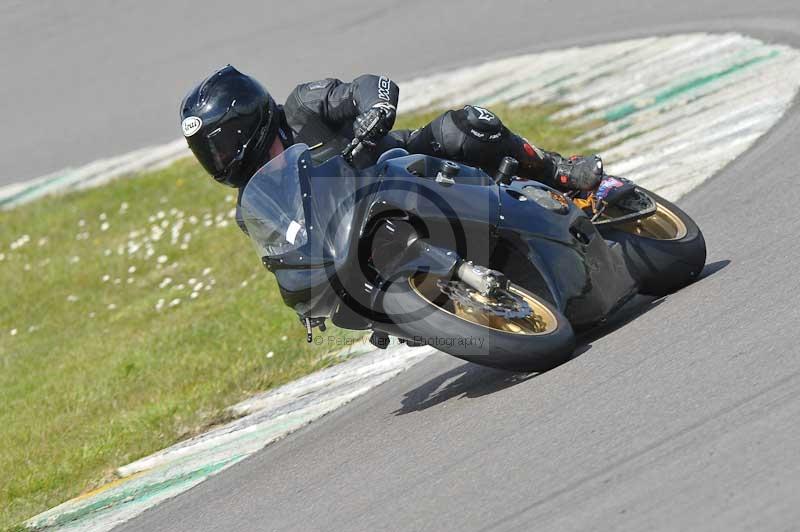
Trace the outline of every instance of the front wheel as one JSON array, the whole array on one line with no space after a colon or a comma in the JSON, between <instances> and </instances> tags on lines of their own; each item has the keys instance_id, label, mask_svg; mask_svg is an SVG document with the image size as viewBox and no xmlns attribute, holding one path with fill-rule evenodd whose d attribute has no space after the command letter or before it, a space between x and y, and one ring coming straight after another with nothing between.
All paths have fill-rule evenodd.
<instances>
[{"instance_id":1,"label":"front wheel","mask_svg":"<svg viewBox=\"0 0 800 532\"><path fill-rule=\"evenodd\" d=\"M567 319L548 302L512 283L507 290L492 296L485 296L458 281L451 281L429 274L418 274L409 278L396 281L388 287L383 299L383 311L393 320L394 334L412 342L430 345L458 358L486 366L513 371L538 372L549 370L568 360L575 347L574 333Z\"/></svg>"},{"instance_id":2,"label":"front wheel","mask_svg":"<svg viewBox=\"0 0 800 532\"><path fill-rule=\"evenodd\" d=\"M693 282L703 269L706 257L706 247L704 238L696 223L682 210L669 201L649 191L644 191L656 204L656 211L648 217L615 225L598 224L597 228L604 238L619 243L622 247L626 264L639 285L641 293L659 297L675 291Z\"/></svg>"}]
</instances>

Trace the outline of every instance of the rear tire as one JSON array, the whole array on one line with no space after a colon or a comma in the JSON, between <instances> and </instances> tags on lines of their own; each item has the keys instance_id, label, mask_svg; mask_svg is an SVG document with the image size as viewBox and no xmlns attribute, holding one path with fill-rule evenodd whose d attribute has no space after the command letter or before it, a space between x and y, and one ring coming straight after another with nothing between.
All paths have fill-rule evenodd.
<instances>
[{"instance_id":1,"label":"rear tire","mask_svg":"<svg viewBox=\"0 0 800 532\"><path fill-rule=\"evenodd\" d=\"M674 204L650 191L645 191L658 203L658 211L650 218L645 218L639 226L634 222L618 226L596 226L605 239L617 242L622 246L626 264L639 285L641 293L660 297L677 290L696 280L705 265L706 247L704 238L696 223L683 211Z\"/></svg>"},{"instance_id":2,"label":"rear tire","mask_svg":"<svg viewBox=\"0 0 800 532\"><path fill-rule=\"evenodd\" d=\"M575 340L572 328L566 318L550 304L516 285L510 285L536 312L542 314L548 324L543 332L512 332L473 322L460 316L455 312L431 302L423 293L417 276L396 281L387 288L383 300L383 310L393 321L391 333L412 342L421 342L464 360L489 367L522 372L544 372L568 361L575 348ZM501 325L509 329L520 329L513 322L502 319Z\"/></svg>"}]
</instances>

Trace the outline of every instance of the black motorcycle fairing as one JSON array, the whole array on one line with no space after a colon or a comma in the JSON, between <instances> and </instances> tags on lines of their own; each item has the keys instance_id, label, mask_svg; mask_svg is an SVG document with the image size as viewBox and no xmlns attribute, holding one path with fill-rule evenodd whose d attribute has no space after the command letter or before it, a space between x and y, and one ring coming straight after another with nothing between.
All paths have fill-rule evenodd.
<instances>
[{"instance_id":1,"label":"black motorcycle fairing","mask_svg":"<svg viewBox=\"0 0 800 532\"><path fill-rule=\"evenodd\" d=\"M558 210L549 209L527 199L521 200L523 188L533 185L530 181L520 180L511 183L500 196L502 218L499 225L500 237L504 246L509 246L527 259L527 264L539 271L507 273L516 282L532 291L541 293L542 279L550 294L541 294L552 301L575 326L597 322L637 291L637 285L627 269L620 251L608 245L585 214L570 202L565 202L567 208ZM535 183L534 186L559 193L543 184Z\"/></svg>"},{"instance_id":2,"label":"black motorcycle fairing","mask_svg":"<svg viewBox=\"0 0 800 532\"><path fill-rule=\"evenodd\" d=\"M288 148L282 163L268 164L262 171L275 174L272 182L279 183L281 178L298 180L302 217L296 212L273 215L266 211L273 241L282 238L293 221L304 227L306 239L282 254L266 257L264 262L275 273L284 301L304 317L331 317L336 324L355 329L381 327L390 317L381 315L380 293L385 280L398 272L447 267L447 261L467 260L505 272L513 281L533 291L548 292L549 299L577 325L599 321L637 289L619 253L607 245L585 214L570 202L535 202L536 195L522 194L523 187L547 187L525 179L500 187L482 171L462 165L442 171L445 161L420 154L383 160L380 166L359 171L337 157L315 167L305 146ZM437 251L428 259L418 250L409 251L410 237L388 238L378 252L404 258L394 262L373 260L375 229L388 220L400 221L412 229L415 239ZM253 192L282 195L267 186ZM449 258L440 265L433 259L440 255ZM511 256L518 264L499 264Z\"/></svg>"},{"instance_id":3,"label":"black motorcycle fairing","mask_svg":"<svg viewBox=\"0 0 800 532\"><path fill-rule=\"evenodd\" d=\"M486 225L486 220L497 220L498 206L496 187L485 186L493 180L480 170L460 165L457 172L470 184L437 182L434 178L444 162L436 158L418 155L406 155L381 159L381 163L363 172L372 183L358 201L370 206L365 213L359 238L358 259L338 271L336 280L340 289L343 304L336 312L343 312L344 305L363 315L370 315L375 322L384 323L389 319L380 312L380 297L387 284L399 276L419 271L437 272L442 275L450 274L457 261L468 257L478 261L488 260L494 238L493 225ZM420 178L420 174L427 171L431 174L431 179ZM337 325L341 319L335 314L332 318Z\"/></svg>"},{"instance_id":4,"label":"black motorcycle fairing","mask_svg":"<svg viewBox=\"0 0 800 532\"><path fill-rule=\"evenodd\" d=\"M331 290L331 281L350 255L350 249L360 228L356 222L356 211L365 204L358 199L370 187L355 171L339 157L320 165L313 165L307 145L298 144L291 147L263 167L253 176L242 194L242 219L264 263L275 275L285 302L301 315L313 317L328 316L337 302L336 293Z\"/></svg>"},{"instance_id":5,"label":"black motorcycle fairing","mask_svg":"<svg viewBox=\"0 0 800 532\"><path fill-rule=\"evenodd\" d=\"M496 230L499 214L498 188L490 177L482 171L462 164L456 164L458 171L452 178L452 182L436 179L445 161L425 155L411 155L391 159L375 172L381 177L377 200L368 214L369 218L381 217L386 212L400 212L416 230L421 238L438 247L454 251L461 258L485 265L489 261L496 238Z\"/></svg>"}]
</instances>

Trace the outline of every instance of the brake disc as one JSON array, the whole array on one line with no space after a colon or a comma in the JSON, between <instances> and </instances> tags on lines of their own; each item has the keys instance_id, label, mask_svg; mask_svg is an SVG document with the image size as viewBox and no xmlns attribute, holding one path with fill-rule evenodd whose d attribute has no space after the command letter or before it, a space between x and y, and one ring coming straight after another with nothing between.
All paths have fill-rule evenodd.
<instances>
[{"instance_id":1,"label":"brake disc","mask_svg":"<svg viewBox=\"0 0 800 532\"><path fill-rule=\"evenodd\" d=\"M437 286L442 293L446 295L456 304L464 308L509 320L516 319L523 319L531 317L533 313L531 308L525 300L506 290L498 290L490 295L485 296L461 281L449 281L437 280Z\"/></svg>"}]
</instances>

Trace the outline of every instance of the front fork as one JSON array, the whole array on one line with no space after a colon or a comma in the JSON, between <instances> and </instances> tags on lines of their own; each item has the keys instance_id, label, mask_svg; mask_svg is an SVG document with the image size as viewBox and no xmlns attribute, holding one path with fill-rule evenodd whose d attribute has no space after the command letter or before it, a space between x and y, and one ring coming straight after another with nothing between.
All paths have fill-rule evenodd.
<instances>
[{"instance_id":1,"label":"front fork","mask_svg":"<svg viewBox=\"0 0 800 532\"><path fill-rule=\"evenodd\" d=\"M394 241L402 245L402 249L389 260L374 261L382 279L389 281L413 275L420 272L430 273L441 277L458 279L483 295L488 295L496 291L507 288L508 280L503 273L465 260L454 251L441 248L421 239L409 223L402 221L386 220L379 230L388 232Z\"/></svg>"}]
</instances>

